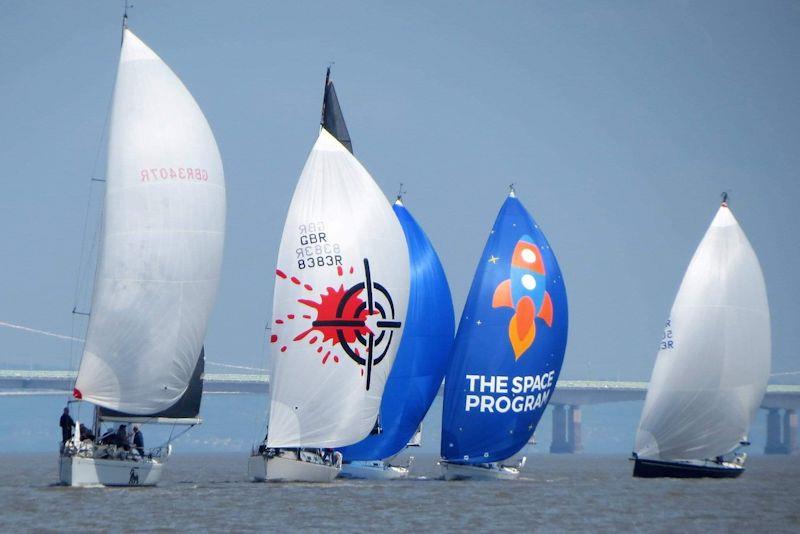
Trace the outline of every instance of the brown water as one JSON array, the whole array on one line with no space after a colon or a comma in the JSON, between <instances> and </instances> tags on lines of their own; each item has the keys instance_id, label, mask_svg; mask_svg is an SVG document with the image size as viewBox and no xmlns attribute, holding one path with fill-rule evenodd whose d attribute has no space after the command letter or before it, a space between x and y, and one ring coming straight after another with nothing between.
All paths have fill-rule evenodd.
<instances>
[{"instance_id":1,"label":"brown water","mask_svg":"<svg viewBox=\"0 0 800 534\"><path fill-rule=\"evenodd\" d=\"M0 505L0 531L52 529L94 531L111 530L244 530L257 531L362 530L367 528L399 532L440 530L559 531L613 530L714 532L746 529L774 532L800 532L800 457L755 456L748 460L748 471L738 480L644 480L631 478L632 464L620 456L555 455L535 454L529 460L523 479L512 482L446 482L430 478L383 482L338 480L330 484L256 484L246 481L246 454L176 454L170 461L161 485L156 488L65 488L53 485L57 480L56 455L21 455L0 455ZM434 457L419 457L415 470L418 477L435 477Z\"/></svg>"}]
</instances>

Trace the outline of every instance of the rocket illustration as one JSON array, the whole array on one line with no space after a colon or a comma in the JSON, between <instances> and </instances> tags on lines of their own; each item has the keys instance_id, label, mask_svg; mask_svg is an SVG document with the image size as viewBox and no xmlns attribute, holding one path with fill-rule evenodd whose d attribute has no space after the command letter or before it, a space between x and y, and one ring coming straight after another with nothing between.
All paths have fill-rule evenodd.
<instances>
[{"instance_id":1,"label":"rocket illustration","mask_svg":"<svg viewBox=\"0 0 800 534\"><path fill-rule=\"evenodd\" d=\"M535 318L541 318L548 327L552 327L553 309L551 298L546 289L547 278L541 253L530 236L524 235L516 244L511 261L510 277L499 284L495 290L492 302L492 308L509 307L516 310L509 323L509 338L515 353L516 361L533 344L536 334Z\"/></svg>"}]
</instances>

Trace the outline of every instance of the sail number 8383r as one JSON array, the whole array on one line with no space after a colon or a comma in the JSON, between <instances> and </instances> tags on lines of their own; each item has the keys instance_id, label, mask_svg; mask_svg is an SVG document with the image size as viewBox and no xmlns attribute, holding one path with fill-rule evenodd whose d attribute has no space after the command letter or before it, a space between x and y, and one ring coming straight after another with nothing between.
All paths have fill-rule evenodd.
<instances>
[{"instance_id":1,"label":"sail number 8383r","mask_svg":"<svg viewBox=\"0 0 800 534\"><path fill-rule=\"evenodd\" d=\"M300 246L296 249L298 268L301 269L328 266L342 266L341 248L338 243L330 243L324 229L324 222L301 224L298 228L300 233L299 242Z\"/></svg>"}]
</instances>

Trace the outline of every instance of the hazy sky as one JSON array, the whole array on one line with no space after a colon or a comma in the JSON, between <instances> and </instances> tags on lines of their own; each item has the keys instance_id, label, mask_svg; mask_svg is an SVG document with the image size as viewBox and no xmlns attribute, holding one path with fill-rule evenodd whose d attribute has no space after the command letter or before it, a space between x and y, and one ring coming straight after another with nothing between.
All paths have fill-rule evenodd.
<instances>
[{"instance_id":1,"label":"hazy sky","mask_svg":"<svg viewBox=\"0 0 800 534\"><path fill-rule=\"evenodd\" d=\"M265 359L264 326L270 317L274 268L283 221L296 180L317 134L325 67L335 60L334 79L357 155L390 197L405 183L406 204L431 237L445 265L459 315L481 250L510 182L516 182L519 197L545 231L559 259L567 285L572 319L563 376L570 378L648 378L663 325L686 266L718 206L720 191L731 190L731 206L762 261L772 312L774 373L799 370L800 224L795 214L800 188L800 3L787 1L555 2L182 2L135 0L129 26L179 74L210 120L222 153L228 188L228 234L218 302L210 322L205 353L210 361L261 367ZM0 320L82 337L85 321L72 319L87 200L92 190L91 213L98 213L102 186L90 183L116 70L122 2L0 1L0 226ZM64 367L69 363L69 342L0 327L0 364ZM95 175L105 172L102 156ZM91 222L86 243L96 234Z\"/></svg>"}]
</instances>

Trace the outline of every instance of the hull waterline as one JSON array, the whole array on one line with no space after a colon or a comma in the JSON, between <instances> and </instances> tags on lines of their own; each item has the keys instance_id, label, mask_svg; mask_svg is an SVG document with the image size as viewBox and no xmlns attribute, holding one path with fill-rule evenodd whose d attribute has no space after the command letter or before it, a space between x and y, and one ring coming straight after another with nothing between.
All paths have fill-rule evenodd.
<instances>
[{"instance_id":1,"label":"hull waterline","mask_svg":"<svg viewBox=\"0 0 800 534\"><path fill-rule=\"evenodd\" d=\"M734 463L726 462L718 464L712 462L666 461L643 459L635 459L633 476L639 478L737 478L746 470L743 466Z\"/></svg>"},{"instance_id":2,"label":"hull waterline","mask_svg":"<svg viewBox=\"0 0 800 534\"><path fill-rule=\"evenodd\" d=\"M374 462L354 462L343 464L340 476L342 478L377 480L396 480L409 478L409 466L401 466L391 465L381 461Z\"/></svg>"},{"instance_id":3,"label":"hull waterline","mask_svg":"<svg viewBox=\"0 0 800 534\"><path fill-rule=\"evenodd\" d=\"M337 464L321 463L284 456L277 456L269 457L260 454L250 455L248 463L248 476L255 482L314 482L319 483L332 482L339 474L341 470L341 461Z\"/></svg>"},{"instance_id":4,"label":"hull waterline","mask_svg":"<svg viewBox=\"0 0 800 534\"><path fill-rule=\"evenodd\" d=\"M511 466L492 464L488 466L480 465L457 464L443 461L439 464L441 467L444 479L449 481L456 480L516 480L519 476L520 472L520 468Z\"/></svg>"}]
</instances>

